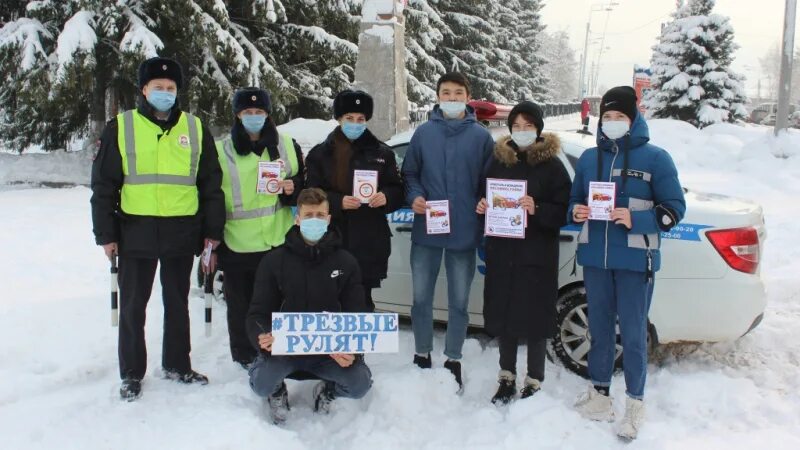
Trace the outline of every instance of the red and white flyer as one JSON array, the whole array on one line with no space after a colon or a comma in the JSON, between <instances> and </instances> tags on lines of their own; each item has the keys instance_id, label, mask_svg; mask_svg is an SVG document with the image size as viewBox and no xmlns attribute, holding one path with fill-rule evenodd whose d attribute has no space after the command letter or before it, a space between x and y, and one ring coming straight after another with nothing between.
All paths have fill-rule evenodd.
<instances>
[{"instance_id":1,"label":"red and white flyer","mask_svg":"<svg viewBox=\"0 0 800 450\"><path fill-rule=\"evenodd\" d=\"M378 187L378 172L373 170L355 170L353 178L353 196L359 199L362 204L369 203L371 198L377 193Z\"/></svg>"},{"instance_id":2,"label":"red and white flyer","mask_svg":"<svg viewBox=\"0 0 800 450\"><path fill-rule=\"evenodd\" d=\"M593 220L610 221L612 212L615 206L616 184L613 182L590 182L589 189L588 205L590 209L589 219Z\"/></svg>"},{"instance_id":3,"label":"red and white flyer","mask_svg":"<svg viewBox=\"0 0 800 450\"><path fill-rule=\"evenodd\" d=\"M426 222L427 234L446 234L450 233L450 221L451 221L449 204L449 200L441 200L437 201L426 201Z\"/></svg>"}]
</instances>

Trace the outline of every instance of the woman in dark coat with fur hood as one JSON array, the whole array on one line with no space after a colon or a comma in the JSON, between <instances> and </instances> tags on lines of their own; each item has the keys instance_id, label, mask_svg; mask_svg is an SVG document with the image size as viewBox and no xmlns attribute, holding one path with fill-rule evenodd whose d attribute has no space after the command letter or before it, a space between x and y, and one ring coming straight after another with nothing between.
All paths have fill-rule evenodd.
<instances>
[{"instance_id":1,"label":"woman in dark coat with fur hood","mask_svg":"<svg viewBox=\"0 0 800 450\"><path fill-rule=\"evenodd\" d=\"M520 398L529 397L539 390L544 377L546 339L551 337L556 329L556 306L558 283L559 240L560 228L565 225L571 185L570 176L557 156L560 151L560 142L556 134L542 132L544 124L542 109L532 102L522 102L514 107L509 115L508 126L512 134L498 140L486 174L487 178L527 180L527 195L519 202L529 215L524 240L486 236L486 271L484 291L484 327L490 334L500 337L500 360L499 389L491 401L496 404L506 404L512 400L516 392L516 357L519 338L526 339L528 344L527 371ZM478 213L484 215L489 205L483 197L476 208Z\"/></svg>"},{"instance_id":2,"label":"woman in dark coat with fur hood","mask_svg":"<svg viewBox=\"0 0 800 450\"><path fill-rule=\"evenodd\" d=\"M391 234L386 215L400 208L404 200L404 190L393 151L371 133L367 126L373 112L373 98L364 91L345 90L336 95L333 106L335 119L341 123L330 134L324 142L314 147L308 154L306 160L307 177L306 187L323 189L328 196L332 219L330 223L340 231L343 241L343 247L355 256L359 263L368 309L375 310L371 293L372 289L380 287L381 280L387 278L388 260L391 250ZM373 171L377 173L377 191L364 203L354 196L354 170Z\"/></svg>"}]
</instances>

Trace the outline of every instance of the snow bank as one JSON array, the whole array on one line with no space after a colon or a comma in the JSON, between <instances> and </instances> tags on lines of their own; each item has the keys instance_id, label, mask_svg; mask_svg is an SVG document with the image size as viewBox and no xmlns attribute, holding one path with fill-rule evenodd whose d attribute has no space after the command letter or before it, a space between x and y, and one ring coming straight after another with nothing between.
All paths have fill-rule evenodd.
<instances>
[{"instance_id":1,"label":"snow bank","mask_svg":"<svg viewBox=\"0 0 800 450\"><path fill-rule=\"evenodd\" d=\"M90 180L92 154L88 151L67 152L63 151L55 151L50 153L25 153L21 155L6 153L0 153L0 185L13 183L54 184L77 184L88 185Z\"/></svg>"},{"instance_id":2,"label":"snow bank","mask_svg":"<svg viewBox=\"0 0 800 450\"><path fill-rule=\"evenodd\" d=\"M303 149L306 152L319 143L325 140L330 133L338 125L338 121L332 120L308 119L298 118L277 127L282 132L287 133L293 137Z\"/></svg>"}]
</instances>

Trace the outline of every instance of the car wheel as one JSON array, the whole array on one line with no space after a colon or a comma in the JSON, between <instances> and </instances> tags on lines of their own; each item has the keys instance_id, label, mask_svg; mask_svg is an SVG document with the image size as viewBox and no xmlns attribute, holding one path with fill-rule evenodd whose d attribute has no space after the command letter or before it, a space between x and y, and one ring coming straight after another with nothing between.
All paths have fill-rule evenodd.
<instances>
[{"instance_id":1,"label":"car wheel","mask_svg":"<svg viewBox=\"0 0 800 450\"><path fill-rule=\"evenodd\" d=\"M591 343L588 325L588 310L585 290L583 286L570 289L561 294L557 305L557 321L558 327L551 343L552 352L557 360L567 369L584 378L589 378L588 369L588 355ZM622 349L618 325L617 328L617 339L615 361L615 370L622 368Z\"/></svg>"},{"instance_id":2,"label":"car wheel","mask_svg":"<svg viewBox=\"0 0 800 450\"><path fill-rule=\"evenodd\" d=\"M588 369L588 354L591 344L588 326L588 309L585 288L581 286L564 291L559 297L557 305L557 319L558 329L548 348L548 354L552 360L557 360L569 370L584 378L589 378ZM616 335L615 371L622 369L622 352L621 337L618 324L616 324ZM652 353L657 342L655 326L648 322L647 350Z\"/></svg>"}]
</instances>

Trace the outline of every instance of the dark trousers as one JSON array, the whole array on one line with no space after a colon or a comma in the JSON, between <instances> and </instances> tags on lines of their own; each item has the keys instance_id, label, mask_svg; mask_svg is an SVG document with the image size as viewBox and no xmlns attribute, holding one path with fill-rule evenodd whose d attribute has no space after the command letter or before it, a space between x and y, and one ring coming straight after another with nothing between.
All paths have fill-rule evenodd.
<instances>
[{"instance_id":1,"label":"dark trousers","mask_svg":"<svg viewBox=\"0 0 800 450\"><path fill-rule=\"evenodd\" d=\"M374 312L375 310L375 306L374 301L372 296L372 292L373 288L365 286L364 287L365 299L367 307L367 312Z\"/></svg>"},{"instance_id":2,"label":"dark trousers","mask_svg":"<svg viewBox=\"0 0 800 450\"><path fill-rule=\"evenodd\" d=\"M544 381L544 375L546 352L546 339L529 339L527 345L527 375L532 378L540 381ZM501 369L512 373L516 373L517 354L519 339L516 337L503 336L499 337L500 365Z\"/></svg>"},{"instance_id":3,"label":"dark trousers","mask_svg":"<svg viewBox=\"0 0 800 450\"><path fill-rule=\"evenodd\" d=\"M120 298L119 325L119 342L118 347L120 375L123 379L128 378L142 379L146 371L147 359L144 330L146 314L146 307L150 297L157 266L160 261L160 277L164 310L162 359L162 368L183 373L191 371L190 355L190 334L188 308L188 298L193 260L192 255L178 257L155 259L120 257L118 277Z\"/></svg>"},{"instance_id":4,"label":"dark trousers","mask_svg":"<svg viewBox=\"0 0 800 450\"><path fill-rule=\"evenodd\" d=\"M356 399L364 396L372 386L372 380L371 373L363 358L358 356L350 367L342 367L328 355L298 356L268 356L260 355L249 370L251 387L256 394L262 397L268 397L278 390L286 377L295 372L306 372L323 380L334 384L334 393L336 397L352 398Z\"/></svg>"},{"instance_id":5,"label":"dark trousers","mask_svg":"<svg viewBox=\"0 0 800 450\"><path fill-rule=\"evenodd\" d=\"M245 321L253 294L255 274L257 265L250 265L238 264L224 270L224 293L227 306L227 319L231 356L235 362L251 363L259 353L252 346L246 332Z\"/></svg>"}]
</instances>

